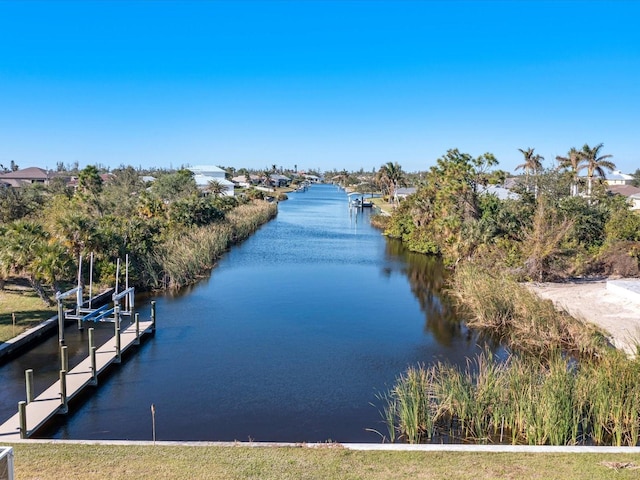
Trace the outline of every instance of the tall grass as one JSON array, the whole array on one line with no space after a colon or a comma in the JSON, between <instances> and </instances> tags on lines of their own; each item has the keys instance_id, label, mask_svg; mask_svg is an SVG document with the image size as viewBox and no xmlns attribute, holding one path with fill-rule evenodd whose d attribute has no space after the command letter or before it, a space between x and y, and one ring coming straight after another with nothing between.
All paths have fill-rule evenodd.
<instances>
[{"instance_id":1,"label":"tall grass","mask_svg":"<svg viewBox=\"0 0 640 480\"><path fill-rule=\"evenodd\" d=\"M515 353L506 361L498 362L488 353L480 354L463 369L442 363L410 369L398 378L394 387L384 396L387 400L385 417L394 430L393 437L410 442L428 440L436 435L476 442L498 441L502 442L557 445L586 443L600 445L637 445L640 438L640 355L630 359L622 353L606 346L603 336L594 328L556 311L551 302L542 300L530 291L505 277L493 275L473 265L466 264L457 268L453 281L453 290L462 305L472 312L468 326L486 329L500 336Z\"/></svg>"},{"instance_id":2,"label":"tall grass","mask_svg":"<svg viewBox=\"0 0 640 480\"><path fill-rule=\"evenodd\" d=\"M177 232L164 242L155 256L153 269L155 273L149 277L154 280L154 288L178 288L195 282L210 270L214 265L216 260L233 244L244 240L261 225L274 217L277 212L277 205L262 201L257 201L239 206L227 214L224 221L201 227L193 227Z\"/></svg>"},{"instance_id":3,"label":"tall grass","mask_svg":"<svg viewBox=\"0 0 640 480\"><path fill-rule=\"evenodd\" d=\"M603 335L592 325L575 319L563 312L558 312L550 301L541 299L525 287L510 279L504 274L493 274L473 264L465 264L458 267L452 279L451 291L461 305L471 312L466 324L471 328L484 330L496 335L513 350L534 355L547 357L554 352L560 350L582 358L590 358L601 354L606 349L606 342Z\"/></svg>"},{"instance_id":4,"label":"tall grass","mask_svg":"<svg viewBox=\"0 0 640 480\"><path fill-rule=\"evenodd\" d=\"M497 362L487 353L480 354L463 369L442 363L429 366L412 367L399 377L391 390L381 397L386 400L385 417L390 429L390 437L412 443L431 440L435 435L465 441L563 445L586 444L628 446L637 445L640 437L640 360L628 358L616 352L610 352L600 359L585 360L579 365L573 360L558 354L543 362L537 362L531 357L512 356L507 361Z\"/></svg>"}]
</instances>

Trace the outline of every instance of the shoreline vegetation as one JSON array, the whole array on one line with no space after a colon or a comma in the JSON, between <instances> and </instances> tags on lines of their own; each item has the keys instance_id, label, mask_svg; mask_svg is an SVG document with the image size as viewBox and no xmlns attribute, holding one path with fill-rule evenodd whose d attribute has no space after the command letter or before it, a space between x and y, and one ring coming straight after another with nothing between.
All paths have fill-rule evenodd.
<instances>
[{"instance_id":1,"label":"shoreline vegetation","mask_svg":"<svg viewBox=\"0 0 640 480\"><path fill-rule=\"evenodd\" d=\"M55 314L53 297L57 291L63 291L75 285L80 255L84 259L83 278L88 280L89 256L94 255L93 281L96 289L110 287L116 283L116 262L129 256L129 284L139 291L156 291L181 288L196 282L209 272L219 257L231 246L245 239L258 228L277 214L277 200L286 200L286 188L259 189L255 188L238 189L234 197L221 195L218 181L203 190L197 186L192 172L186 170L153 172L157 178L151 182L144 182L140 172L130 167L123 167L102 175L94 165L77 172L77 184L74 189L68 186L64 176L54 178L48 185L38 184L26 185L19 188L0 188L0 285L0 342L16 336L33 326L34 321L44 320ZM124 285L125 273L121 267L119 282Z\"/></svg>"},{"instance_id":2,"label":"shoreline vegetation","mask_svg":"<svg viewBox=\"0 0 640 480\"><path fill-rule=\"evenodd\" d=\"M490 153L474 158L457 150L449 150L425 176L414 194L394 207L390 216L376 215L372 223L390 237L400 239L409 250L440 257L452 271L447 289L464 315L468 326L505 345L507 358L495 358L487 352L469 360L465 369L442 363L412 366L398 376L394 387L379 395L384 405L381 414L388 429L382 440L416 443L436 441L544 445L637 445L640 440L640 360L612 348L597 328L556 310L550 300L543 300L518 282L527 281L558 281L578 276L603 275L638 276L640 272L640 218L619 196L611 196L590 176L586 193L578 196L577 174L561 162L562 169L544 171L533 149L520 150L525 157L526 180L506 199L479 193L492 177L487 169L498 163ZM585 144L583 160L596 170L601 144L591 149Z\"/></svg>"}]
</instances>

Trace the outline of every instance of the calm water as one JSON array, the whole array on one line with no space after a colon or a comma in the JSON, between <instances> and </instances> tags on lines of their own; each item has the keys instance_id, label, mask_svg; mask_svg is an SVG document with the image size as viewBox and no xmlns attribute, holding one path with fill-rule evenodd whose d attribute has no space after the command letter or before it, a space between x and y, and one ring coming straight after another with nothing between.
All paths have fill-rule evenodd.
<instances>
[{"instance_id":1,"label":"calm water","mask_svg":"<svg viewBox=\"0 0 640 480\"><path fill-rule=\"evenodd\" d=\"M371 428L383 431L376 394L386 390L408 365L442 359L461 364L478 350L477 339L460 324L446 299L438 293L442 283L441 265L423 256L406 253L397 242L389 242L369 225L368 212L349 212L345 193L333 186L317 184L304 193L292 193L289 200L280 204L278 217L261 228L255 235L228 253L214 269L210 278L177 295L157 297L158 333L100 381L99 388L72 404L72 413L41 434L47 438L151 440L151 404L155 404L157 440L356 441L378 442L381 437L366 430ZM17 402L24 398L24 368L34 368L37 378L36 389L43 390L57 375L56 339L50 340L0 370L0 420L15 414ZM78 352L72 364L84 353L85 338L70 327L67 337L70 349ZM148 317L148 305L141 306L142 316ZM104 325L104 336L111 331L111 325Z\"/></svg>"}]
</instances>

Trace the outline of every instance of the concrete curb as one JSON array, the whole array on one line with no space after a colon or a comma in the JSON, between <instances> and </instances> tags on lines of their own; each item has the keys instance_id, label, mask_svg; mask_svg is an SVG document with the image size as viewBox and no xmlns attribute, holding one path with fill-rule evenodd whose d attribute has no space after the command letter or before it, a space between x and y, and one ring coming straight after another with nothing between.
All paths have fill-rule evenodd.
<instances>
[{"instance_id":1,"label":"concrete curb","mask_svg":"<svg viewBox=\"0 0 640 480\"><path fill-rule=\"evenodd\" d=\"M640 447L590 446L554 446L538 445L534 446L522 445L478 445L456 444L393 444L355 443L298 443L276 442L219 442L197 441L139 441L117 440L56 440L46 439L42 440L30 439L9 441L10 445L21 444L59 444L113 446L147 446L170 447L210 447L273 448L341 448L356 451L365 451L432 452L496 453L551 453L640 454Z\"/></svg>"}]
</instances>

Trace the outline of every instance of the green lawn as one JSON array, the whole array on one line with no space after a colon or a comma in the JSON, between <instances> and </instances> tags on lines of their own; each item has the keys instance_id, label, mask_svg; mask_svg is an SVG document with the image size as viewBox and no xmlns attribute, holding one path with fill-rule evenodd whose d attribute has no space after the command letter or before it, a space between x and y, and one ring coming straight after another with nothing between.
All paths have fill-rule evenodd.
<instances>
[{"instance_id":1,"label":"green lawn","mask_svg":"<svg viewBox=\"0 0 640 480\"><path fill-rule=\"evenodd\" d=\"M3 342L13 337L51 317L56 314L56 307L47 307L31 288L20 283L12 282L7 282L4 289L0 291L0 342ZM12 313L15 313L16 325L14 329L13 322Z\"/></svg>"},{"instance_id":2,"label":"green lawn","mask_svg":"<svg viewBox=\"0 0 640 480\"><path fill-rule=\"evenodd\" d=\"M432 452L357 452L330 445L322 448L266 448L207 446L113 446L23 443L14 445L16 478L23 480L32 479L201 479L371 479L467 479L472 480L499 479L555 479L574 480L615 478L620 479L639 478L640 471L634 467L640 464L640 455L621 454L543 454ZM616 463L619 469L611 469Z\"/></svg>"}]
</instances>

